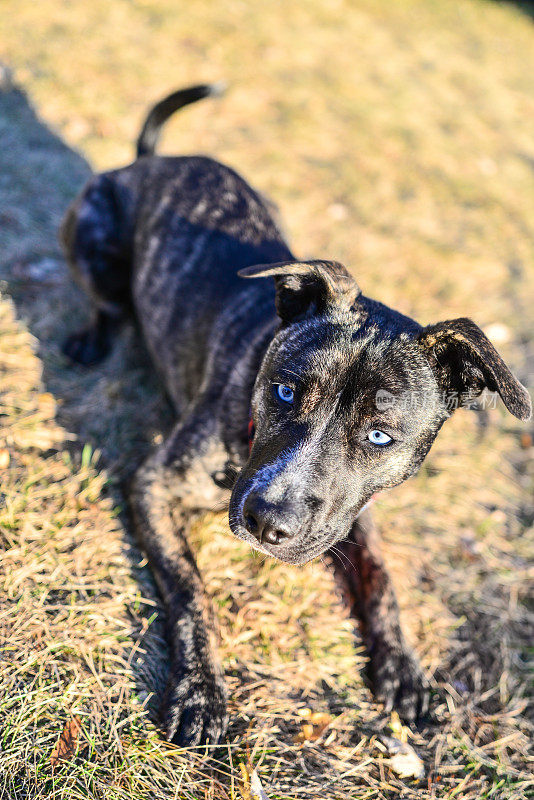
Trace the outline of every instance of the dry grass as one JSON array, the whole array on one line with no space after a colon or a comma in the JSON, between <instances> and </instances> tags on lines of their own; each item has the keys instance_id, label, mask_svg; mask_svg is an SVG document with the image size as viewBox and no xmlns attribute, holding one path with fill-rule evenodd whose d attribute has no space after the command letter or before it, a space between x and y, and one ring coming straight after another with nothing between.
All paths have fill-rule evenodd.
<instances>
[{"instance_id":1,"label":"dry grass","mask_svg":"<svg viewBox=\"0 0 534 800\"><path fill-rule=\"evenodd\" d=\"M120 483L169 419L134 334L126 332L108 362L94 371L69 370L60 356L59 343L85 313L86 303L69 284L54 236L62 211L89 171L80 149L97 169L125 162L147 101L187 81L225 77L234 88L225 100L192 109L168 126L166 151L211 153L232 164L278 201L296 253L336 257L352 265L364 290L424 321L469 314L503 340L501 347L527 386L534 384L534 232L533 219L534 27L516 8L478 0L270 3L230 1L220 6L197 0L178 12L172 0L33 3L29 0L4 0L0 50L39 109L40 121L20 94L0 92L0 279L0 361L2 485L0 579L0 798L247 798L247 773L256 764L268 798L522 798L534 793L527 753L533 730L527 713L533 518L532 447L525 430L496 409L484 420L462 411L446 427L418 477L383 498L376 509L410 637L432 678L436 719L410 739L427 770L422 782L394 774L379 736L396 725L375 704L359 678L363 660L327 569L320 561L300 570L258 559L229 535L223 518L209 519L196 533L200 564L220 618L221 650L231 691L232 719L227 749L214 760L166 746L150 721L164 677L165 650L155 591L141 557L130 542ZM75 754L53 769L49 759L67 721L78 716L82 727ZM318 739L309 740L311 712L331 722Z\"/></svg>"}]
</instances>

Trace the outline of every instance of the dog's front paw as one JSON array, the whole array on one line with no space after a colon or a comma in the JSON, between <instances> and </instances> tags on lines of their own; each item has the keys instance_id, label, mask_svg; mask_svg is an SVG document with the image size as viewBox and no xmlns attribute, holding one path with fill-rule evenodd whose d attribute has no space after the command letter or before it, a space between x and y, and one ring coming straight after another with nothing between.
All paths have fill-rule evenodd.
<instances>
[{"instance_id":1,"label":"dog's front paw","mask_svg":"<svg viewBox=\"0 0 534 800\"><path fill-rule=\"evenodd\" d=\"M181 747L191 747L209 744L218 744L226 730L228 718L226 706L226 691L222 675L202 669L194 673L189 672L181 675L171 675L168 682L161 712L163 727L168 740Z\"/></svg>"},{"instance_id":2,"label":"dog's front paw","mask_svg":"<svg viewBox=\"0 0 534 800\"><path fill-rule=\"evenodd\" d=\"M373 692L377 700L383 703L387 712L395 709L403 720L410 723L427 714L429 703L429 685L414 655L399 646L395 647L382 642L377 642L371 650L369 663L367 669L367 676Z\"/></svg>"}]
</instances>

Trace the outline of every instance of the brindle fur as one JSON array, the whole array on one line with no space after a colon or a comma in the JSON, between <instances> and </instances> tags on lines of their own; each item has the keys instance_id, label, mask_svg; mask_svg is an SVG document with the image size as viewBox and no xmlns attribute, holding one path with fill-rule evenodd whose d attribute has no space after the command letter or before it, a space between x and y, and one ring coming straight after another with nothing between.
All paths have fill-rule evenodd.
<instances>
[{"instance_id":1,"label":"brindle fur","mask_svg":"<svg viewBox=\"0 0 534 800\"><path fill-rule=\"evenodd\" d=\"M219 741L227 721L223 675L214 654L212 620L197 567L187 540L192 521L208 509L228 507L231 530L259 550L297 565L328 551L368 649L370 678L376 695L410 721L427 708L427 689L423 676L401 633L395 596L365 504L379 490L399 484L417 470L449 412L442 395L446 390L478 395L485 387L498 391L511 412L523 419L531 414L528 394L512 375L481 331L470 320L457 320L426 328L362 294L344 266L333 262L297 262L273 218L271 206L231 169L205 157L161 158L151 153L160 125L176 108L212 93L209 87L193 87L163 100L149 116L138 144L139 158L127 167L93 177L67 212L61 237L73 274L90 295L95 309L94 326L68 339L64 351L79 363L92 364L104 357L121 322L135 316L175 410L177 423L168 439L137 472L130 492L135 531L147 554L166 610L171 652L170 674L162 713L166 736L183 746ZM395 398L418 396L418 408L406 410L400 403L378 408L376 397L382 389ZM385 449L366 439L370 427L390 432L395 440ZM296 400L290 407L277 400L273 384L293 386ZM256 431L250 454L247 430L251 409ZM337 544L343 555L344 567L332 549Z\"/></svg>"}]
</instances>

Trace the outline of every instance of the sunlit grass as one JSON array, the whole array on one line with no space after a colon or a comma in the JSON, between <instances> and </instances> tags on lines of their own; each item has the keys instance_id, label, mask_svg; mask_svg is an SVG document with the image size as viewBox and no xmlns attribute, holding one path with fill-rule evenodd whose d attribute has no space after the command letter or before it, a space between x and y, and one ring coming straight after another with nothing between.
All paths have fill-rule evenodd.
<instances>
[{"instance_id":1,"label":"sunlit grass","mask_svg":"<svg viewBox=\"0 0 534 800\"><path fill-rule=\"evenodd\" d=\"M498 409L489 411L487 430L465 411L448 423L419 476L377 501L376 508L408 633L432 679L436 719L411 739L428 772L423 782L395 777L377 738L392 722L373 701L360 676L364 659L325 565L318 562L299 570L264 560L230 537L224 517L210 517L194 534L200 565L220 621L220 648L231 696L228 745L214 761L164 744L154 722L167 659L157 597L143 559L129 538L123 483L169 416L134 337L126 331L106 364L94 371L68 370L58 349L62 338L86 314L87 302L72 289L57 249L56 231L62 211L89 172L77 150L97 169L127 162L145 107L168 89L191 82L224 78L231 84L227 97L187 110L168 125L162 145L165 152L207 152L231 164L276 201L296 254L339 258L351 267L364 291L426 322L467 314L500 336L499 346L526 383L532 384L533 295L534 27L514 6L475 0L422 0L286 3L194 2L179 10L172 0L37 3L5 0L1 50L44 121L69 147L53 140L20 100L0 94L1 185L0 270L4 299L0 306L0 381L2 421L0 449L9 451L9 464L2 473L0 588L0 798L233 798L248 797L241 765L256 766L270 800L288 798L524 798L532 788L526 754L532 730L525 715L530 634L528 557L532 553L532 460L528 446L519 447L522 428ZM67 719L81 719L82 734L72 758L53 770L49 758ZM328 733L316 742L299 739L308 709L332 715Z\"/></svg>"}]
</instances>

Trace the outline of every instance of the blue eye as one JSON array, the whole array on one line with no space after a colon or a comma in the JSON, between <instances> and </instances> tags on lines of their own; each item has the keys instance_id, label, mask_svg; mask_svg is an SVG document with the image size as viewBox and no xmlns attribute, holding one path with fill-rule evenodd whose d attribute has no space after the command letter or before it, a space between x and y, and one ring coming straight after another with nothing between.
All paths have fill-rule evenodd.
<instances>
[{"instance_id":1,"label":"blue eye","mask_svg":"<svg viewBox=\"0 0 534 800\"><path fill-rule=\"evenodd\" d=\"M290 404L294 402L294 392L289 386L282 384L276 384L276 395L282 402Z\"/></svg>"},{"instance_id":2,"label":"blue eye","mask_svg":"<svg viewBox=\"0 0 534 800\"><path fill-rule=\"evenodd\" d=\"M369 432L367 437L369 441L376 445L383 446L388 444L393 441L392 437L377 429L374 429Z\"/></svg>"}]
</instances>

